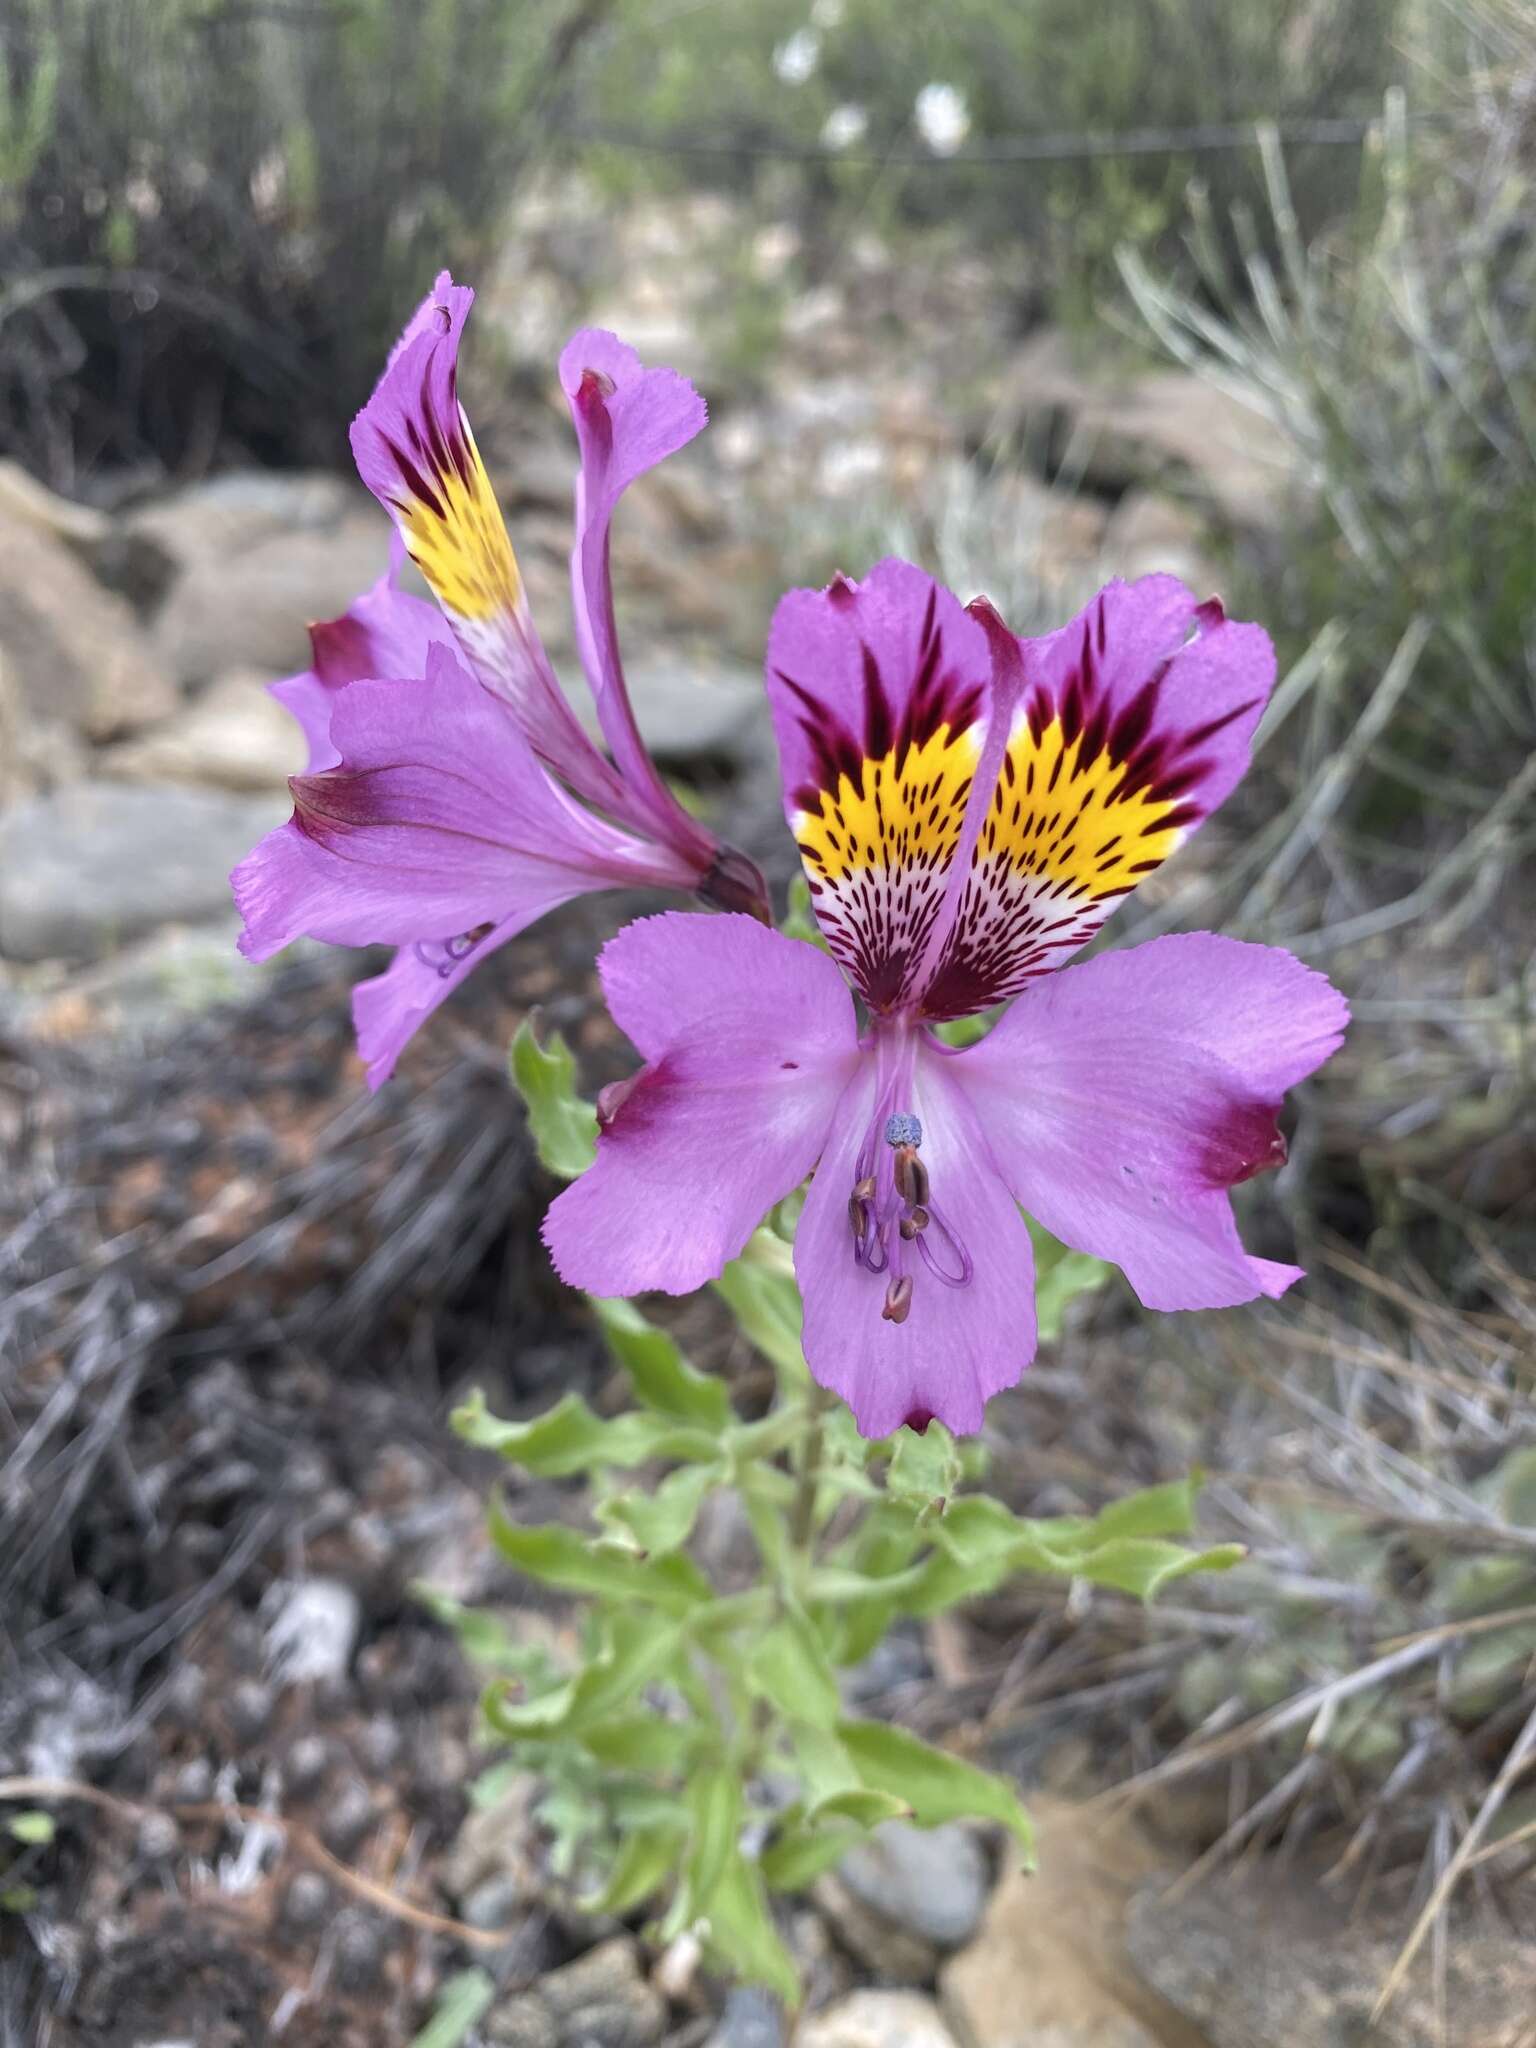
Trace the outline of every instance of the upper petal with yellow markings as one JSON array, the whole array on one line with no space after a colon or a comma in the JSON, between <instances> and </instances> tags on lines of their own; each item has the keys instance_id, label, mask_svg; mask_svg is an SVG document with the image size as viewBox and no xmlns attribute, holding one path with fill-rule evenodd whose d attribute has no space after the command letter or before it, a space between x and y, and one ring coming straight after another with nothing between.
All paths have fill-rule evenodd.
<instances>
[{"instance_id":1,"label":"upper petal with yellow markings","mask_svg":"<svg viewBox=\"0 0 1536 2048\"><path fill-rule=\"evenodd\" d=\"M585 736L554 676L527 605L523 584L500 509L457 393L457 353L474 294L443 272L397 344L373 396L354 421L350 438L361 478L389 512L411 556L450 622L476 676L510 702L535 752L579 792L612 808L622 793L616 777Z\"/></svg>"},{"instance_id":2,"label":"upper petal with yellow markings","mask_svg":"<svg viewBox=\"0 0 1536 2048\"><path fill-rule=\"evenodd\" d=\"M1018 642L1025 684L949 934L921 1004L935 1018L963 1016L993 1006L1072 955L1095 934L1120 899L1167 859L1234 786L1249 762L1252 735L1274 680L1274 652L1261 628L1226 621L1218 602L1199 604L1174 578L1153 576L1133 585L1111 584L1069 626L1041 639Z\"/></svg>"},{"instance_id":3,"label":"upper petal with yellow markings","mask_svg":"<svg viewBox=\"0 0 1536 2048\"><path fill-rule=\"evenodd\" d=\"M779 603L770 634L767 681L783 772L786 814L800 850L817 918L831 950L872 1008L889 1011L915 999L924 962L931 952L985 737L990 661L985 635L954 597L910 564L886 560L858 584L840 577L825 591L793 591Z\"/></svg>"}]
</instances>

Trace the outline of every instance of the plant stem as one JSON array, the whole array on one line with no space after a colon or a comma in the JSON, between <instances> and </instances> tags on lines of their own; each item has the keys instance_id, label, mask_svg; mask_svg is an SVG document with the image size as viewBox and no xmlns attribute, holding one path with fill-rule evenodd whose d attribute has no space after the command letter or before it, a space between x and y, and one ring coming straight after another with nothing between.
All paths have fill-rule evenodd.
<instances>
[{"instance_id":1,"label":"plant stem","mask_svg":"<svg viewBox=\"0 0 1536 2048\"><path fill-rule=\"evenodd\" d=\"M801 1443L797 1488L790 1513L790 1538L793 1551L808 1569L816 1535L816 1507L824 1439L824 1418L832 1403L832 1396L819 1387L813 1387L807 1409L806 1429Z\"/></svg>"}]
</instances>

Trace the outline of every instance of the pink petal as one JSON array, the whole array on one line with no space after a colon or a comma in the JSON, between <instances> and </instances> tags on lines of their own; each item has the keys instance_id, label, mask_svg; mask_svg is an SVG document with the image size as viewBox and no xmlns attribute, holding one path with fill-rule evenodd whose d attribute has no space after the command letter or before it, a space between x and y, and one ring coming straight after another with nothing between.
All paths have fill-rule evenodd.
<instances>
[{"instance_id":1,"label":"pink petal","mask_svg":"<svg viewBox=\"0 0 1536 2048\"><path fill-rule=\"evenodd\" d=\"M648 1061L600 1137L595 1164L552 1204L543 1232L557 1271L569 1284L599 1295L691 1291L719 1274L771 1208L809 1173L858 1054L854 1013L846 987L833 964L818 951L768 930L749 917L671 913L630 924L603 950L599 971L614 1014Z\"/></svg>"},{"instance_id":2,"label":"pink petal","mask_svg":"<svg viewBox=\"0 0 1536 2048\"><path fill-rule=\"evenodd\" d=\"M840 577L823 591L796 590L782 598L772 621L767 657L767 685L780 754L786 814L802 855L818 921L831 949L875 1010L893 1009L916 998L946 897L946 882L961 839L969 793L982 758L994 673L986 633L949 592L904 561L886 560L859 583Z\"/></svg>"},{"instance_id":3,"label":"pink petal","mask_svg":"<svg viewBox=\"0 0 1536 2048\"><path fill-rule=\"evenodd\" d=\"M245 925L240 950L261 960L303 934L339 944L458 942L481 926L519 917L524 923L576 895L620 881L686 887L686 875L672 859L593 818L559 789L535 759L509 707L476 684L448 648L434 647L422 682L361 680L337 694L329 728L343 765L323 773L293 778L295 817L261 842L231 877Z\"/></svg>"},{"instance_id":4,"label":"pink petal","mask_svg":"<svg viewBox=\"0 0 1536 2048\"><path fill-rule=\"evenodd\" d=\"M404 332L371 399L354 420L350 439L361 479L387 509L454 630L475 673L511 703L535 752L578 792L611 806L623 796L616 777L587 739L560 689L529 613L524 588L496 499L457 394L457 356L474 293L443 272Z\"/></svg>"},{"instance_id":5,"label":"pink petal","mask_svg":"<svg viewBox=\"0 0 1536 2048\"><path fill-rule=\"evenodd\" d=\"M313 661L310 670L269 685L270 693L286 706L302 726L310 746L309 773L336 766L340 758L330 738L330 718L336 693L352 681L363 679L420 679L425 676L428 652L433 645L453 645L453 636L437 607L398 589L399 559L392 559L390 569L339 618L309 626Z\"/></svg>"},{"instance_id":6,"label":"pink petal","mask_svg":"<svg viewBox=\"0 0 1536 2048\"><path fill-rule=\"evenodd\" d=\"M1174 578L1154 575L1131 585L1111 582L1071 624L1040 639L1015 641L1024 687L952 933L923 1000L926 1015L961 1016L992 1007L1077 951L1097 931L1119 900L1170 855L1229 793L1247 768L1253 734L1274 680L1274 652L1262 628L1227 622L1215 600L1201 606Z\"/></svg>"},{"instance_id":7,"label":"pink petal","mask_svg":"<svg viewBox=\"0 0 1536 2048\"><path fill-rule=\"evenodd\" d=\"M957 1058L955 1068L1017 1201L1066 1244L1119 1264L1146 1307L1165 1310L1226 1306L1281 1292L1299 1276L1298 1269L1249 1258L1239 1241L1226 1189L1285 1158L1275 1121L1282 1091L1318 1067L1340 1043L1348 1008L1326 979L1281 950L1196 933L1104 955L1031 984L989 1036Z\"/></svg>"},{"instance_id":8,"label":"pink petal","mask_svg":"<svg viewBox=\"0 0 1536 2048\"><path fill-rule=\"evenodd\" d=\"M979 1430L987 1398L1017 1381L1033 1356L1036 1340L1032 1254L1027 1229L993 1162L984 1129L954 1077L956 1062L930 1050L918 1062L912 1107L923 1123L922 1158L929 1172L935 1209L968 1252L974 1269L968 1285L948 1287L908 1253L913 1285L909 1314L901 1324L882 1319L889 1276L870 1272L855 1262L848 1212L859 1150L875 1109L876 1073L868 1058L840 1103L797 1230L794 1256L804 1302L803 1345L814 1378L849 1401L862 1435L878 1439L904 1424L937 1418L958 1434Z\"/></svg>"},{"instance_id":9,"label":"pink petal","mask_svg":"<svg viewBox=\"0 0 1536 2048\"><path fill-rule=\"evenodd\" d=\"M519 913L501 920L475 945L456 959L444 946L403 946L383 974L358 983L352 991L352 1011L359 1053L364 1061L370 1090L376 1091L392 1074L403 1047L427 1018L489 955L528 926L533 918Z\"/></svg>"},{"instance_id":10,"label":"pink petal","mask_svg":"<svg viewBox=\"0 0 1536 2048\"><path fill-rule=\"evenodd\" d=\"M703 400L688 381L672 369L643 367L635 351L604 330L580 329L561 353L559 372L577 434L581 464L576 491L576 536L570 564L578 649L592 689L601 727L633 805L663 840L707 869L715 854L714 841L686 813L660 779L635 723L619 652L609 565L609 533L614 510L629 484L696 436L708 419Z\"/></svg>"}]
</instances>

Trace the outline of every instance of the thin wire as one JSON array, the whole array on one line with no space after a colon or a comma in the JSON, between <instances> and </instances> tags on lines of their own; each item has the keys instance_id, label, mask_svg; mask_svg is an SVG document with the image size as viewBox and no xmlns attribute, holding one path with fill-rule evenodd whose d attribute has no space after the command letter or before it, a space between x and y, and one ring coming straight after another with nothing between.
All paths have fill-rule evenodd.
<instances>
[{"instance_id":1,"label":"thin wire","mask_svg":"<svg viewBox=\"0 0 1536 2048\"><path fill-rule=\"evenodd\" d=\"M1148 128L1113 131L1069 131L1007 136L941 156L919 147L874 151L841 150L825 146L681 132L659 137L624 128L580 123L565 126L566 139L649 154L722 156L878 167L899 164L930 168L1001 167L1019 163L1157 154L1201 153L1260 146L1261 130L1289 143L1360 146L1379 125L1379 117L1343 116L1216 123L1187 128ZM1418 116L1414 125L1446 125L1428 116Z\"/></svg>"}]
</instances>

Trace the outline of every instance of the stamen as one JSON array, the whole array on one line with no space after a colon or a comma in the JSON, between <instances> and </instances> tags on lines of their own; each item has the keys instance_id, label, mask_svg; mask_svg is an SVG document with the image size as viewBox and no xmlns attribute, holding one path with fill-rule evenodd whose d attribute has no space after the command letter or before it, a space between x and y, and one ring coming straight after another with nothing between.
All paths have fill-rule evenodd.
<instances>
[{"instance_id":1,"label":"stamen","mask_svg":"<svg viewBox=\"0 0 1536 2048\"><path fill-rule=\"evenodd\" d=\"M904 1146L896 1150L893 1172L895 1188L902 1200L910 1207L920 1207L928 1201L929 1179L926 1168L913 1147Z\"/></svg>"},{"instance_id":2,"label":"stamen","mask_svg":"<svg viewBox=\"0 0 1536 2048\"><path fill-rule=\"evenodd\" d=\"M420 962L446 980L455 970L483 941L495 927L491 921L486 921L467 932L439 941L416 942L412 949Z\"/></svg>"},{"instance_id":3,"label":"stamen","mask_svg":"<svg viewBox=\"0 0 1536 2048\"><path fill-rule=\"evenodd\" d=\"M916 1238L917 1248L930 1272L944 1284L953 1287L968 1285L973 1276L974 1268L970 1255L938 1210L930 1206L928 1217L929 1227ZM953 1259L954 1269L940 1263L935 1251L935 1242L940 1242Z\"/></svg>"},{"instance_id":4,"label":"stamen","mask_svg":"<svg viewBox=\"0 0 1536 2048\"><path fill-rule=\"evenodd\" d=\"M869 1216L865 1203L856 1191L849 1199L848 1209L849 1221L855 1240L861 1243L869 1229Z\"/></svg>"},{"instance_id":5,"label":"stamen","mask_svg":"<svg viewBox=\"0 0 1536 2048\"><path fill-rule=\"evenodd\" d=\"M904 1275L889 1284L881 1313L882 1318L896 1324L904 1322L909 1314L913 1292L912 1276Z\"/></svg>"}]
</instances>

